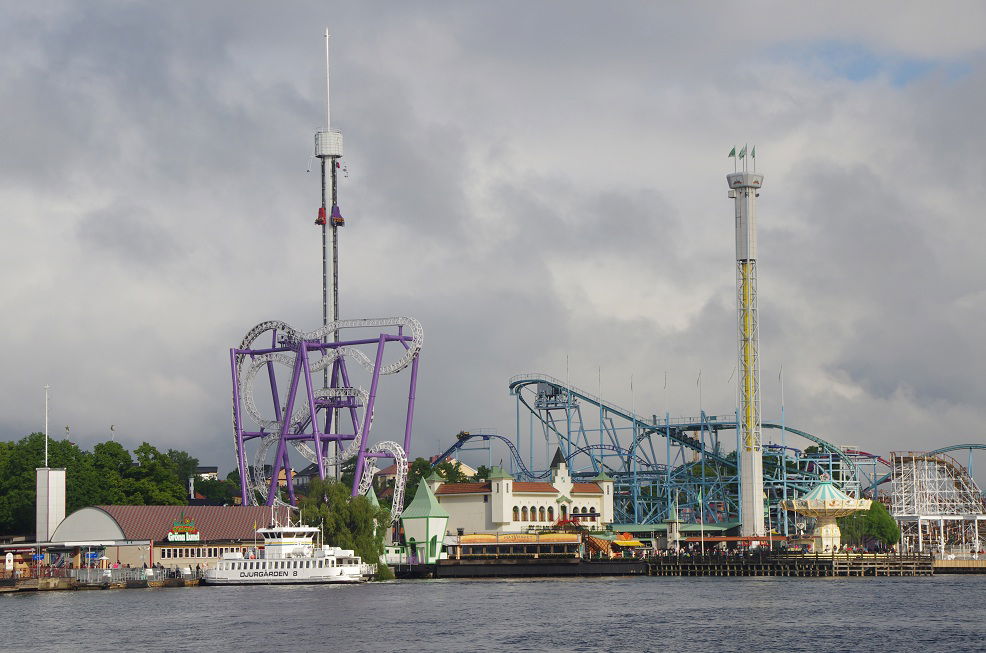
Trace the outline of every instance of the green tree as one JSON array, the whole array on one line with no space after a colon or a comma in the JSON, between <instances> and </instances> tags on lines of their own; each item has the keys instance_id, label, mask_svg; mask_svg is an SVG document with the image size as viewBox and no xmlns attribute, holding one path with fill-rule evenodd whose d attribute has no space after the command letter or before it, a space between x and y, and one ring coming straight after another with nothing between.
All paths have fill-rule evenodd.
<instances>
[{"instance_id":1,"label":"green tree","mask_svg":"<svg viewBox=\"0 0 986 653\"><path fill-rule=\"evenodd\" d=\"M33 433L16 442L3 443L0 453L0 533L19 534L33 534L36 502L36 474L35 469L44 465L45 436L41 433ZM91 455L67 440L48 439L48 467L66 469L66 510L71 512L83 506L103 502L108 495L108 489L93 466Z\"/></svg>"},{"instance_id":2,"label":"green tree","mask_svg":"<svg viewBox=\"0 0 986 653\"><path fill-rule=\"evenodd\" d=\"M483 482L489 480L492 469L484 465L480 465L477 469L476 474L469 480L473 482Z\"/></svg>"},{"instance_id":3,"label":"green tree","mask_svg":"<svg viewBox=\"0 0 986 653\"><path fill-rule=\"evenodd\" d=\"M323 480L315 478L310 484L308 493L299 503L305 524L321 527L324 540L327 544L346 549L353 549L366 563L378 563L384 552L384 535L390 520L390 514L386 508L374 506L365 496L350 497L350 487L330 479ZM380 563L378 567L378 577L382 579L393 578L388 566Z\"/></svg>"},{"instance_id":4,"label":"green tree","mask_svg":"<svg viewBox=\"0 0 986 653\"><path fill-rule=\"evenodd\" d=\"M463 483L468 480L462 469L461 463L457 461L453 463L449 461L444 461L435 466L438 474L444 478L446 483Z\"/></svg>"},{"instance_id":5,"label":"green tree","mask_svg":"<svg viewBox=\"0 0 986 653\"><path fill-rule=\"evenodd\" d=\"M194 475L199 464L198 459L192 456L185 451L169 449L166 455L173 465L175 469L178 478L183 484L187 484L188 478Z\"/></svg>"},{"instance_id":6,"label":"green tree","mask_svg":"<svg viewBox=\"0 0 986 653\"><path fill-rule=\"evenodd\" d=\"M418 457L410 464L405 486L405 496L404 503L406 507L413 499L421 478L425 478L431 474L432 465L426 458Z\"/></svg>"},{"instance_id":7,"label":"green tree","mask_svg":"<svg viewBox=\"0 0 986 653\"><path fill-rule=\"evenodd\" d=\"M66 512L70 513L89 505L122 504L137 504L182 505L187 503L186 485L182 477L190 466L197 466L197 461L186 453L173 450L163 454L146 442L135 450L137 465L128 451L118 442L104 442L95 445L91 453L68 441L48 438L48 466L54 468L66 468ZM33 534L36 502L36 468L44 465L45 436L41 433L33 433L16 442L0 442L0 534Z\"/></svg>"},{"instance_id":8,"label":"green tree","mask_svg":"<svg viewBox=\"0 0 986 653\"><path fill-rule=\"evenodd\" d=\"M172 459L158 450L147 442L143 443L133 451L139 465L132 466L124 481L124 492L129 503L140 505L187 505L187 492L185 484L179 479L178 471Z\"/></svg>"},{"instance_id":9,"label":"green tree","mask_svg":"<svg viewBox=\"0 0 986 653\"><path fill-rule=\"evenodd\" d=\"M233 504L232 498L239 493L239 489L238 482L235 484L228 480L210 479L197 479L195 482L195 491L200 494L212 503Z\"/></svg>"},{"instance_id":10,"label":"green tree","mask_svg":"<svg viewBox=\"0 0 986 653\"><path fill-rule=\"evenodd\" d=\"M880 501L873 500L868 511L860 511L837 520L842 534L842 538L845 543L864 545L873 540L877 541L887 546L892 546L899 542L900 536L899 526Z\"/></svg>"}]
</instances>

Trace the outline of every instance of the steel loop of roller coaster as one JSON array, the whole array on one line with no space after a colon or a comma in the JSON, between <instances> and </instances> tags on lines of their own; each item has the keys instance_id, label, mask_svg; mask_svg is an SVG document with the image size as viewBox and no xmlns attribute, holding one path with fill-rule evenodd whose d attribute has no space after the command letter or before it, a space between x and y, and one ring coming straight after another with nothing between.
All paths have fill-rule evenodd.
<instances>
[{"instance_id":1,"label":"steel loop of roller coaster","mask_svg":"<svg viewBox=\"0 0 986 653\"><path fill-rule=\"evenodd\" d=\"M537 373L527 373L510 378L509 387L512 394L519 395L521 387L539 383L546 383L571 394L571 396L589 403L635 424L641 431L630 449L635 449L639 443L654 434L669 438L676 443L698 452L703 452L707 458L733 468L737 467L735 461L718 455L703 448L701 441L687 435L687 431L693 431L702 429L719 430L736 429L736 422L713 418L703 421L691 421L666 424L655 424L642 419L634 412L600 398L592 394L549 375ZM811 433L784 425L772 423L763 423L761 428L781 430L792 433L817 444L822 450L838 456L848 466L854 469L855 463L843 449ZM521 395L520 400L538 418L537 409L533 407Z\"/></svg>"},{"instance_id":2,"label":"steel loop of roller coaster","mask_svg":"<svg viewBox=\"0 0 986 653\"><path fill-rule=\"evenodd\" d=\"M471 440L478 439L486 440L495 439L503 442L510 452L514 467L525 477L533 480L547 478L551 473L550 469L537 472L530 470L524 462L513 442L508 438L499 434L485 433L463 433L452 446L436 457L431 466L436 466L445 460ZM635 456L631 450L609 445L588 445L572 452L565 458L570 467L571 461L581 454L602 450L615 452L628 460L632 459L639 464L645 466L647 472L652 468L659 468L663 470L666 466L662 465L656 465L639 456Z\"/></svg>"},{"instance_id":3,"label":"steel loop of roller coaster","mask_svg":"<svg viewBox=\"0 0 986 653\"><path fill-rule=\"evenodd\" d=\"M586 453L590 455L594 469L606 467L633 502L643 501L644 510L654 518L657 510L670 510L671 497L682 497L688 501L699 505L699 487L705 487L705 501L724 501L729 511L736 503L735 488L738 472L736 459L718 449L718 432L737 429L735 416L724 417L703 415L696 418L668 418L662 423L655 418L646 420L635 412L549 375L540 373L526 373L510 378L510 392L544 431L571 444L580 445L594 428L585 431L585 418L577 404L600 409L598 433L606 433L616 446L596 445L575 449L567 459ZM786 486L797 492L807 491L814 485L826 467L839 466L841 473L838 481L843 487L857 489L859 472L851 454L829 441L803 430L769 422L761 425L764 430L781 430L816 444L821 453L808 459L801 458L796 470L790 470L784 460L791 460L790 450L797 461L800 451L786 447L765 445L765 451L774 451L775 458L765 462L765 480L770 488ZM699 453L699 460L686 462L682 453L679 464L658 464L653 441L655 434L672 445ZM594 454L616 451L622 461L620 466L605 465L602 457ZM634 437L626 448L619 441L618 430L633 430ZM527 470L516 447L511 443L512 454L519 469ZM654 502L654 492L661 494L668 505L661 509ZM532 398L527 388L542 384L550 385L551 393L544 395L544 387L535 387ZM565 411L566 418L552 419L550 411ZM545 473L533 472L531 478L543 477ZM576 418L568 418L568 411L574 411ZM642 509L632 508L638 518ZM620 420L620 427L612 423L613 418Z\"/></svg>"},{"instance_id":4,"label":"steel loop of roller coaster","mask_svg":"<svg viewBox=\"0 0 986 653\"><path fill-rule=\"evenodd\" d=\"M397 461L406 461L406 453L399 443L387 441L365 446L374 416L367 414L369 393L361 387L334 387L311 389L315 400L352 398L350 407L355 432L345 449L334 454L324 453L320 462L319 455L303 437L309 426L317 430L313 423L315 409L304 394L296 398L291 415L281 414L272 420L263 416L254 399L254 382L260 371L266 368L274 391L274 363L293 369L302 350L322 353L317 361L305 364L307 378L302 382L311 385L313 376L339 361L352 360L375 375L390 375L398 373L415 361L423 344L423 330L416 318L401 317L338 320L311 331L303 332L282 321L272 320L259 323L247 332L238 348L234 350L234 452L246 473L246 483L250 494L276 504L285 504L279 496L269 497L270 478L267 471L270 449L283 438L294 436L288 443L310 462L335 466L361 452L386 455ZM327 346L321 343L343 329L398 327L400 335L388 337L400 341L404 349L402 356L387 364L372 360L354 344L368 344L365 340ZM407 472L407 464L398 464L395 485L395 510L400 511ZM362 467L364 474L357 474L359 488L363 494L370 489L365 477L371 479L376 469L373 458L365 458ZM246 463L246 452L241 450L239 439L260 438L252 463ZM259 432L249 433L243 430L240 407L259 428ZM269 347L257 341L270 333Z\"/></svg>"}]
</instances>

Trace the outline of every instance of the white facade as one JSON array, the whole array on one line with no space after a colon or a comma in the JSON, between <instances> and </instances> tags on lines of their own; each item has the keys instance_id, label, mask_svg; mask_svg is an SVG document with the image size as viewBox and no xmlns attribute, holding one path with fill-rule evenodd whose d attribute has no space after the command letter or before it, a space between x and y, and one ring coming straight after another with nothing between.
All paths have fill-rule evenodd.
<instances>
[{"instance_id":1,"label":"white facade","mask_svg":"<svg viewBox=\"0 0 986 653\"><path fill-rule=\"evenodd\" d=\"M607 477L598 477L591 482L573 482L564 461L553 466L551 482L519 482L496 468L488 483L448 484L433 479L429 484L440 504L449 513L448 534L456 534L460 529L464 533L506 533L550 528L563 520L573 519L591 528L604 529L613 521L613 481Z\"/></svg>"}]
</instances>

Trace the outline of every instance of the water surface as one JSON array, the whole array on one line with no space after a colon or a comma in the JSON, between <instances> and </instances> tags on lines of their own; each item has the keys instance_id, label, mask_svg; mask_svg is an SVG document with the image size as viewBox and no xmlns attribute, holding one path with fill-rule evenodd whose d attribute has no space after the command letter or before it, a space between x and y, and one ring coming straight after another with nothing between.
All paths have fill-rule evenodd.
<instances>
[{"instance_id":1,"label":"water surface","mask_svg":"<svg viewBox=\"0 0 986 653\"><path fill-rule=\"evenodd\" d=\"M986 576L937 576L928 578L650 578L396 581L355 586L219 587L0 594L0 650L25 651L352 651L603 651L611 653L646 651L849 651L870 650L963 652L986 650Z\"/></svg>"}]
</instances>

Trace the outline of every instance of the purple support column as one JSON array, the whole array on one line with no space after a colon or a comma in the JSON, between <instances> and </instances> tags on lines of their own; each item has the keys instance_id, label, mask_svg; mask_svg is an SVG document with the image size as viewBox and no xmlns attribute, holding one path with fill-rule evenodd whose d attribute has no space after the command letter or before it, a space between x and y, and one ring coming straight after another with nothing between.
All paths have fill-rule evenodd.
<instances>
[{"instance_id":1,"label":"purple support column","mask_svg":"<svg viewBox=\"0 0 986 653\"><path fill-rule=\"evenodd\" d=\"M331 440L335 440L338 444L338 438L331 437L333 433L338 434L340 430L338 420L337 411L332 407L326 407L325 424L324 432L328 437L323 444L324 450L322 454L324 456L329 454L328 450ZM341 359L337 358L333 361L330 379L330 388L338 388L338 370ZM334 398L330 403L335 402Z\"/></svg>"},{"instance_id":2,"label":"purple support column","mask_svg":"<svg viewBox=\"0 0 986 653\"><path fill-rule=\"evenodd\" d=\"M414 411L414 405L416 393L416 385L418 369L419 356L415 356L412 361L407 410L403 447L406 454L410 460L410 442Z\"/></svg>"},{"instance_id":3,"label":"purple support column","mask_svg":"<svg viewBox=\"0 0 986 653\"><path fill-rule=\"evenodd\" d=\"M238 467L240 478L240 485L242 502L243 506L250 505L250 503L247 491L246 478L246 470L244 444L240 415L240 402L238 376L237 371L235 349L230 349L231 370L233 390L233 414L234 428L236 436Z\"/></svg>"},{"instance_id":4,"label":"purple support column","mask_svg":"<svg viewBox=\"0 0 986 653\"><path fill-rule=\"evenodd\" d=\"M361 426L356 408L351 400L350 402L349 410L353 429L353 437L355 438L356 434L360 432ZM340 372L343 383L343 387L351 387L348 375L348 371L345 365L345 361L340 358ZM341 436L341 427L338 432Z\"/></svg>"},{"instance_id":5,"label":"purple support column","mask_svg":"<svg viewBox=\"0 0 986 653\"><path fill-rule=\"evenodd\" d=\"M301 360L296 358L292 374L292 378L285 408L285 413L279 436L277 451L274 459L275 463L272 472L266 505L273 505L276 494L278 476L281 470L282 460L286 453L286 438L290 425L292 411L302 368Z\"/></svg>"},{"instance_id":6,"label":"purple support column","mask_svg":"<svg viewBox=\"0 0 986 653\"><path fill-rule=\"evenodd\" d=\"M293 485L293 472L290 466L290 461L288 452L286 446L283 458L283 463L286 479L286 486L288 491L289 503L292 505L296 505L296 500Z\"/></svg>"},{"instance_id":7,"label":"purple support column","mask_svg":"<svg viewBox=\"0 0 986 653\"><path fill-rule=\"evenodd\" d=\"M378 343L371 384L365 414L362 426L362 438L357 459L353 486L351 496L356 496L363 471L369 431L372 419L382 360L386 339L386 334L381 334Z\"/></svg>"},{"instance_id":8,"label":"purple support column","mask_svg":"<svg viewBox=\"0 0 986 653\"><path fill-rule=\"evenodd\" d=\"M320 479L325 480L325 475L322 440L320 436L316 414L315 400L307 347L302 341L299 353L302 362L305 379L306 394L309 404L309 413L312 431L313 444L316 455L316 462Z\"/></svg>"}]
</instances>

